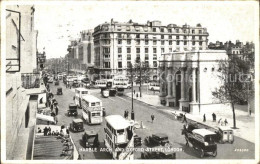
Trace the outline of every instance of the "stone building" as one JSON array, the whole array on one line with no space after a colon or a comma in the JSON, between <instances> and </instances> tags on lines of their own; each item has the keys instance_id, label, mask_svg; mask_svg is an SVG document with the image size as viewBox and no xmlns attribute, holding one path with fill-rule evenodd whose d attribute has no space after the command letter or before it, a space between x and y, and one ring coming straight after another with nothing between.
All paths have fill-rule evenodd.
<instances>
[{"instance_id":1,"label":"stone building","mask_svg":"<svg viewBox=\"0 0 260 164\"><path fill-rule=\"evenodd\" d=\"M106 22L95 27L93 35L94 39L95 68L99 74L114 74L118 73L127 74L130 64L134 64L137 62L143 62L150 67L152 73L156 76L158 68L158 60L162 53L166 53L174 51L195 50L203 50L207 48L208 36L207 29L198 24L194 27L188 25L178 26L174 24L162 25L160 21L149 21L145 24L136 23L131 20L126 23L115 22L112 18L111 22Z\"/></svg>"},{"instance_id":2,"label":"stone building","mask_svg":"<svg viewBox=\"0 0 260 164\"><path fill-rule=\"evenodd\" d=\"M5 15L6 26L4 30L6 35L3 44L6 48L6 52L2 53L6 55L6 84L5 88L6 96L6 105L2 104L2 113L6 115L6 124L4 124L7 133L2 133L6 141L6 152L6 159L9 160L15 159L16 160L21 160L30 159L32 143L32 139L34 131L36 116L36 112L40 97L42 99L42 103L46 102L45 94L40 84L40 73L35 72L37 67L36 63L37 59L36 46L37 33L34 29L34 6L24 5L14 5L6 7L6 17Z\"/></svg>"},{"instance_id":3,"label":"stone building","mask_svg":"<svg viewBox=\"0 0 260 164\"><path fill-rule=\"evenodd\" d=\"M162 56L159 61L160 63L160 97L161 103L168 106L177 107L182 111L194 113L194 114L202 112L208 108L218 108L224 106L220 102L213 97L212 92L222 84L222 83L218 76L221 70L219 61L228 59L228 57L225 50L200 50L198 51L194 51L174 52L162 54Z\"/></svg>"}]
</instances>

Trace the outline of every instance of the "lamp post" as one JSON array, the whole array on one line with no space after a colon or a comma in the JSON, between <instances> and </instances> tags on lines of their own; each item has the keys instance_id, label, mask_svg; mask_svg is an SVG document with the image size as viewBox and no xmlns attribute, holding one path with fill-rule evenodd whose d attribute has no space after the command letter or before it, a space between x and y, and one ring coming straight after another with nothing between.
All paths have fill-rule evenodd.
<instances>
[{"instance_id":1,"label":"lamp post","mask_svg":"<svg viewBox=\"0 0 260 164\"><path fill-rule=\"evenodd\" d=\"M142 86L142 69L141 60L140 63L140 99L142 96L141 88Z\"/></svg>"},{"instance_id":2,"label":"lamp post","mask_svg":"<svg viewBox=\"0 0 260 164\"><path fill-rule=\"evenodd\" d=\"M132 63L130 64L131 74L131 88L132 92L131 90L132 94L132 105L131 116L131 120L135 120L135 118L133 106L133 76L132 67Z\"/></svg>"}]
</instances>

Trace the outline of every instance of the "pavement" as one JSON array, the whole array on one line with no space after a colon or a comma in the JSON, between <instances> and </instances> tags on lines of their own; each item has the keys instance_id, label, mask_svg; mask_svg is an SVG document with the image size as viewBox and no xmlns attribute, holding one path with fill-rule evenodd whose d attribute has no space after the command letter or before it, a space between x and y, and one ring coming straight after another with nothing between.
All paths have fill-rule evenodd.
<instances>
[{"instance_id":1,"label":"pavement","mask_svg":"<svg viewBox=\"0 0 260 164\"><path fill-rule=\"evenodd\" d=\"M236 125L237 129L233 129L234 133L234 135L241 138L253 143L255 143L255 116L253 112L250 117L244 108L247 108L247 105L236 105L235 107L236 121ZM186 118L204 125L214 128L221 125L226 118L228 123L226 126L231 127L233 126L233 115L232 110L211 110L206 113L205 112L206 118L206 122L203 122L203 115L204 113L196 115L192 114L186 113ZM154 107L161 111L169 114L173 116L174 117L180 113L185 113L181 111L176 107L170 107L164 106L160 104L160 100L158 95L152 95L142 92L142 97L140 97L140 93L138 92L136 92L133 98L141 102ZM216 122L213 122L212 117L212 113L214 112L215 113L217 117ZM131 97L131 92L125 94L126 96ZM135 96L138 93L138 97Z\"/></svg>"}]
</instances>

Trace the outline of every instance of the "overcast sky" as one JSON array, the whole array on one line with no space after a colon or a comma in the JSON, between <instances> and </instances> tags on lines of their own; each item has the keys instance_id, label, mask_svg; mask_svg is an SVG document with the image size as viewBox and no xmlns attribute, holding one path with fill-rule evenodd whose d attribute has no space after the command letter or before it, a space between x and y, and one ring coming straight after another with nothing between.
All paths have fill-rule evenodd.
<instances>
[{"instance_id":1,"label":"overcast sky","mask_svg":"<svg viewBox=\"0 0 260 164\"><path fill-rule=\"evenodd\" d=\"M67 52L67 48L70 39L77 37L81 30L92 29L98 25L107 21L108 23L113 17L114 21L125 22L129 21L131 19L135 22L144 24L149 20L160 20L164 26L171 23L179 25L184 25L186 22L188 25L195 26L198 22L204 27L206 27L209 33L209 42L214 42L218 40L224 42L230 40L234 42L236 40L240 40L244 42L249 41L253 41L256 34L254 29L257 25L258 20L257 3L255 2L171 2L95 2L91 2L76 2L72 3L60 2L59 5L50 2L41 4L35 4L35 29L39 31L38 38L38 50L41 52L44 46L46 52L47 58L60 57L64 57Z\"/></svg>"}]
</instances>

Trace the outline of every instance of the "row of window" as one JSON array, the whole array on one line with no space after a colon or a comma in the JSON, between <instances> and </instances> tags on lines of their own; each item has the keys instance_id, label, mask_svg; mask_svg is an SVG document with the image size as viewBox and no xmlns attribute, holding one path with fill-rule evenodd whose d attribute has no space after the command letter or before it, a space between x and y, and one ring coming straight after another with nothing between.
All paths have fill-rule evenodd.
<instances>
[{"instance_id":1,"label":"row of window","mask_svg":"<svg viewBox=\"0 0 260 164\"><path fill-rule=\"evenodd\" d=\"M136 39L140 39L140 34L135 34L137 35L133 34L128 34L124 35L126 34L121 35L123 34L118 34L118 39L123 39L123 36L126 36L127 39L133 39L131 38L135 36ZM153 35L153 39L161 39L165 39L165 36L168 36L168 39L172 39L173 38L172 35L159 35L162 37L158 38L157 37L157 35ZM103 39L104 38L110 39L110 36L108 34L104 34L104 35ZM145 34L144 37L145 39L149 39L149 35L147 34ZM182 35L178 35L177 34L176 39L180 39L180 36ZM184 35L183 38L185 41L187 38L187 36ZM199 36L199 40L202 40L202 36ZM195 36L192 36L192 39L195 39Z\"/></svg>"},{"instance_id":2,"label":"row of window","mask_svg":"<svg viewBox=\"0 0 260 164\"><path fill-rule=\"evenodd\" d=\"M110 68L110 62L104 62L104 66L103 64L104 68ZM157 61L153 61L153 67L157 67L158 66L158 62ZM131 62L132 61L127 61L127 68L130 68ZM118 62L118 68L122 68L122 62ZM149 61L145 61L145 65L148 66L149 66ZM140 58L139 59L140 61Z\"/></svg>"},{"instance_id":3,"label":"row of window","mask_svg":"<svg viewBox=\"0 0 260 164\"><path fill-rule=\"evenodd\" d=\"M155 45L160 42L162 44L160 45L165 45L165 41L163 40L161 41L153 40L153 45ZM127 39L127 44L130 45L132 41L130 40L132 39ZM122 40L120 38L118 41L119 46L120 45L122 44ZM182 41L178 40L176 41L176 45L180 45L180 42ZM140 40L135 41L136 43L136 45L140 45ZM148 45L149 43L149 41L147 40L145 40L145 45ZM183 41L184 45L187 45L188 41ZM172 45L173 41L169 41L169 45ZM202 45L203 41L199 41L199 45ZM196 42L194 41L192 41L192 45L195 45Z\"/></svg>"}]
</instances>

